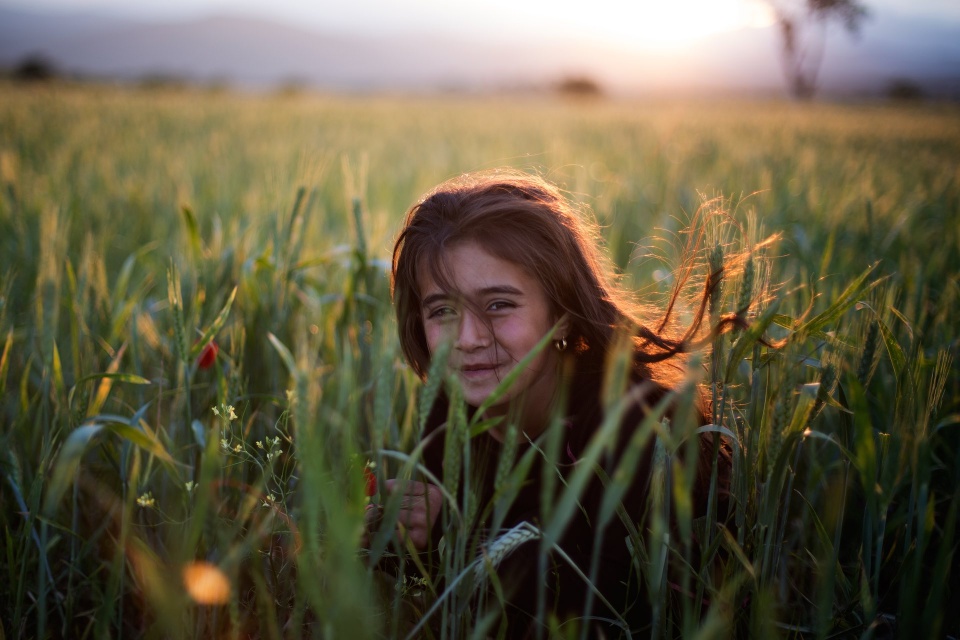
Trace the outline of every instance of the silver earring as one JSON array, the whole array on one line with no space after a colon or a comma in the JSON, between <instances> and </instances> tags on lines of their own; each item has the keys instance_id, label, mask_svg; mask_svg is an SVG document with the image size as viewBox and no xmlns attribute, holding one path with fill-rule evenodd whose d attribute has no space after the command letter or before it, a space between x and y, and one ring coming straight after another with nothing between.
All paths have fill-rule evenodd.
<instances>
[{"instance_id":1,"label":"silver earring","mask_svg":"<svg viewBox=\"0 0 960 640\"><path fill-rule=\"evenodd\" d=\"M554 342L554 345L558 352L564 352L568 345L566 338L562 338Z\"/></svg>"}]
</instances>

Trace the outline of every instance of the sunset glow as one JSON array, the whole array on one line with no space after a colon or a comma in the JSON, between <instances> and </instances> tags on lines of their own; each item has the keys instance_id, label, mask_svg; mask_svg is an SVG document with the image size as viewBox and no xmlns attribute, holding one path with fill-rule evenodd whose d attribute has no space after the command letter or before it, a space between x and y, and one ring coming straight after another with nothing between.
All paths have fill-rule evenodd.
<instances>
[{"instance_id":1,"label":"sunset glow","mask_svg":"<svg viewBox=\"0 0 960 640\"><path fill-rule=\"evenodd\" d=\"M153 19L171 19L215 13L225 14L234 13L248 14L320 28L365 33L454 32L485 38L502 36L575 37L638 50L665 51L681 49L709 35L747 27L760 27L772 24L771 10L765 0L593 0L587 3L580 0L460 0L357 0L332 6L307 0L276 0L268 4L253 0L146 0L133 4L117 0L8 0L12 5L23 4L43 10L94 10Z\"/></svg>"},{"instance_id":2,"label":"sunset glow","mask_svg":"<svg viewBox=\"0 0 960 640\"><path fill-rule=\"evenodd\" d=\"M505 11L539 16L546 24L547 29L640 50L669 50L682 49L709 35L743 28L769 26L773 21L769 7L758 0L676 0L672 2L640 2L632 3L615 0L599 0L587 3L570 1L532 0L519 5L508 0L496 0L489 3Z\"/></svg>"}]
</instances>

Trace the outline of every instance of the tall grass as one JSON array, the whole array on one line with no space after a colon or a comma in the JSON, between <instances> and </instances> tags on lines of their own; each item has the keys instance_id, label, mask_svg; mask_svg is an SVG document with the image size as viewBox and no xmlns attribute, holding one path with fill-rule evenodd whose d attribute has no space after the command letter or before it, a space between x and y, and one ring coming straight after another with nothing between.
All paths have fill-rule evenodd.
<instances>
[{"instance_id":1,"label":"tall grass","mask_svg":"<svg viewBox=\"0 0 960 640\"><path fill-rule=\"evenodd\" d=\"M651 445L655 450L649 531L628 528L638 575L646 582L655 624L634 636L936 637L960 633L956 561L960 474L956 318L960 309L960 122L953 108L721 103L568 103L531 100L269 97L54 87L6 88L0 111L0 514L4 527L0 585L0 621L8 637L199 636L328 637L481 636L503 633L497 563L533 545L540 564L555 547L594 465L585 464L561 488L549 462L558 460L558 437L499 463L493 504L474 499L470 437L486 427L457 409L448 418L444 486L442 566L434 573L387 533L400 505L384 496L384 531L360 552L367 462L381 479L421 472L423 420L443 376L422 385L400 359L389 300L386 258L402 212L424 189L459 172L505 164L541 170L593 210L626 281L646 297L668 288L675 234L707 194L728 193L734 221L716 230L702 262L746 252L750 260L726 272L712 313L745 312L749 328L718 338L690 381L712 389L712 430L730 439L734 455L732 527L719 527L715 508L695 520L688 504L693 474L682 451L696 441L693 421L662 422L656 410L636 433L624 460ZM544 458L544 522L505 530L498 527L536 455ZM628 462L606 479L603 519L624 518L620 497L633 469ZM609 393L609 418L584 455L598 461L615 439L619 393ZM578 566L591 611L617 622L590 585L596 566ZM588 621L558 626L544 614L545 634L569 637L591 633ZM624 388L625 354L608 371L608 389ZM212 339L220 349L209 369L197 358ZM784 236L773 248L758 248L756 240L773 231ZM487 513L498 526L482 533L469 525Z\"/></svg>"}]
</instances>

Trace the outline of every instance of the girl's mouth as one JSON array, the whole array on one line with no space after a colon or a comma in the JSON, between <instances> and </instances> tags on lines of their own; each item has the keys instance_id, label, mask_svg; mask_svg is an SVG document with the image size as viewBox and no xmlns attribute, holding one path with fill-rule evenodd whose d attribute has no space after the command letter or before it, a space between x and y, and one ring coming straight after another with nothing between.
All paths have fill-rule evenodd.
<instances>
[{"instance_id":1,"label":"girl's mouth","mask_svg":"<svg viewBox=\"0 0 960 640\"><path fill-rule=\"evenodd\" d=\"M460 372L462 376L468 379L480 378L496 371L498 365L491 363L481 363L477 364L463 365L460 368Z\"/></svg>"}]
</instances>

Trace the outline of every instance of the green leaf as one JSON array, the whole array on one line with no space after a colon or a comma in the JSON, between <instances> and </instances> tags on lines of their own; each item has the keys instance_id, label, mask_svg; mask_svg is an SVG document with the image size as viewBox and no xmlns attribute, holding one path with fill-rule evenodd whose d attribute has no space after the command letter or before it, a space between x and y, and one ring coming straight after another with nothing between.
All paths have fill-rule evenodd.
<instances>
[{"instance_id":1,"label":"green leaf","mask_svg":"<svg viewBox=\"0 0 960 640\"><path fill-rule=\"evenodd\" d=\"M201 255L201 241L198 224L195 216L192 210L187 206L183 206L181 210L186 229L188 242L195 256Z\"/></svg>"},{"instance_id":2,"label":"green leaf","mask_svg":"<svg viewBox=\"0 0 960 640\"><path fill-rule=\"evenodd\" d=\"M892 331L886 322L876 313L876 318L882 338L892 365L895 377L899 380L903 374L906 364L906 358Z\"/></svg>"},{"instance_id":3,"label":"green leaf","mask_svg":"<svg viewBox=\"0 0 960 640\"><path fill-rule=\"evenodd\" d=\"M725 382L730 381L735 373L746 353L763 335L776 316L779 305L779 300L775 300L763 312L739 337L732 347L724 377Z\"/></svg>"},{"instance_id":4,"label":"green leaf","mask_svg":"<svg viewBox=\"0 0 960 640\"><path fill-rule=\"evenodd\" d=\"M451 345L451 341L444 341L433 354L425 382L421 390L418 406L419 416L418 430L420 439L422 438L426 427L426 423L430 412L437 398L444 379L444 371L447 365L447 360Z\"/></svg>"},{"instance_id":5,"label":"green leaf","mask_svg":"<svg viewBox=\"0 0 960 640\"><path fill-rule=\"evenodd\" d=\"M10 360L10 356L13 340L13 330L12 328L8 331L7 335L2 353L0 356L0 396L4 395L6 388L6 381Z\"/></svg>"},{"instance_id":6,"label":"green leaf","mask_svg":"<svg viewBox=\"0 0 960 640\"><path fill-rule=\"evenodd\" d=\"M298 370L295 359L290 351L272 332L268 332L268 338L271 343L280 356L291 375L297 375L299 370Z\"/></svg>"},{"instance_id":7,"label":"green leaf","mask_svg":"<svg viewBox=\"0 0 960 640\"><path fill-rule=\"evenodd\" d=\"M864 390L856 376L849 375L846 380L845 391L853 414L854 428L853 455L851 460L856 468L865 494L868 499L874 495L874 488L877 476L877 456L874 430L870 417L869 408Z\"/></svg>"},{"instance_id":8,"label":"green leaf","mask_svg":"<svg viewBox=\"0 0 960 640\"><path fill-rule=\"evenodd\" d=\"M934 428L934 431L938 431L941 429L953 426L960 424L960 414L950 414L939 421Z\"/></svg>"},{"instance_id":9,"label":"green leaf","mask_svg":"<svg viewBox=\"0 0 960 640\"><path fill-rule=\"evenodd\" d=\"M76 382L75 387L86 381L108 378L116 381L142 385L150 385L151 381L135 374L117 372L113 373L104 372L87 375L81 378Z\"/></svg>"},{"instance_id":10,"label":"green leaf","mask_svg":"<svg viewBox=\"0 0 960 640\"><path fill-rule=\"evenodd\" d=\"M86 375L79 379L70 390L68 394L68 406L72 406L72 401L77 388L84 383L93 380L110 379L115 381L141 385L150 385L151 381L135 374L116 372L103 372Z\"/></svg>"},{"instance_id":11,"label":"green leaf","mask_svg":"<svg viewBox=\"0 0 960 640\"><path fill-rule=\"evenodd\" d=\"M160 442L156 438L144 431L129 424L118 422L111 422L104 425L109 431L127 440L167 463L172 464L176 463Z\"/></svg>"},{"instance_id":12,"label":"green leaf","mask_svg":"<svg viewBox=\"0 0 960 640\"><path fill-rule=\"evenodd\" d=\"M72 431L63 444L53 470L53 475L48 487L43 510L48 516L52 516L63 495L72 483L77 469L83 456L91 442L103 431L104 426L99 424L86 424Z\"/></svg>"},{"instance_id":13,"label":"green leaf","mask_svg":"<svg viewBox=\"0 0 960 640\"><path fill-rule=\"evenodd\" d=\"M797 327L795 331L800 334L809 335L837 322L840 318L863 294L877 286L884 278L880 278L870 283L866 283L868 276L873 272L877 265L877 263L869 267L848 286L833 302L830 306L818 315Z\"/></svg>"},{"instance_id":14,"label":"green leaf","mask_svg":"<svg viewBox=\"0 0 960 640\"><path fill-rule=\"evenodd\" d=\"M99 414L88 419L88 421L70 433L61 448L46 495L43 512L48 515L52 515L67 489L72 483L82 458L95 439L103 433L112 433L132 443L156 457L169 468L178 464L155 435L132 424L130 419L122 416L106 414Z\"/></svg>"},{"instance_id":15,"label":"green leaf","mask_svg":"<svg viewBox=\"0 0 960 640\"><path fill-rule=\"evenodd\" d=\"M728 437L732 446L739 448L740 443L736 435L729 429L721 425L707 424L696 429L696 434L709 433L719 433Z\"/></svg>"},{"instance_id":16,"label":"green leaf","mask_svg":"<svg viewBox=\"0 0 960 640\"><path fill-rule=\"evenodd\" d=\"M470 429L468 434L469 438L474 438L488 431L492 428L502 423L506 419L502 416L494 416L494 417L476 422L470 426Z\"/></svg>"},{"instance_id":17,"label":"green leaf","mask_svg":"<svg viewBox=\"0 0 960 640\"><path fill-rule=\"evenodd\" d=\"M801 393L795 406L791 421L787 429L787 433L794 433L802 431L807 424L809 416L813 408L815 401L815 396L811 396L806 393Z\"/></svg>"},{"instance_id":18,"label":"green leaf","mask_svg":"<svg viewBox=\"0 0 960 640\"><path fill-rule=\"evenodd\" d=\"M171 465L179 464L171 456L163 445L157 438L155 434L141 426L142 422L140 418L127 418L123 416L108 414L98 414L88 419L87 424L93 423L101 425L109 432L114 433L136 445L158 458L166 464ZM137 415L142 415L140 410Z\"/></svg>"},{"instance_id":19,"label":"green leaf","mask_svg":"<svg viewBox=\"0 0 960 640\"><path fill-rule=\"evenodd\" d=\"M619 400L617 404L608 410L600 427L591 439L568 481L566 487L559 498L549 520L544 528L544 536L547 541L554 542L559 540L577 506L579 499L592 476L603 452L613 445L623 417L630 406L637 401L629 392ZM647 415L640 430L652 428L652 423L658 423L669 405L675 398L673 393L667 393Z\"/></svg>"},{"instance_id":20,"label":"green leaf","mask_svg":"<svg viewBox=\"0 0 960 640\"><path fill-rule=\"evenodd\" d=\"M52 379L55 392L58 397L62 398L64 390L65 383L64 383L61 360L58 347L56 341L53 342L52 373Z\"/></svg>"},{"instance_id":21,"label":"green leaf","mask_svg":"<svg viewBox=\"0 0 960 640\"><path fill-rule=\"evenodd\" d=\"M354 197L352 203L352 211L357 243L356 250L361 262L365 264L367 253L367 247L363 224L363 213L361 199Z\"/></svg>"},{"instance_id":22,"label":"green leaf","mask_svg":"<svg viewBox=\"0 0 960 640\"><path fill-rule=\"evenodd\" d=\"M191 359L195 359L201 351L214 337L218 333L225 323L237 293L238 287L235 286L232 291L223 307L214 320L207 328L200 339L193 344L190 354Z\"/></svg>"},{"instance_id":23,"label":"green leaf","mask_svg":"<svg viewBox=\"0 0 960 640\"><path fill-rule=\"evenodd\" d=\"M128 299L127 292L134 268L138 259L160 246L160 240L155 240L144 245L128 256L120 270L119 274L112 287L112 295L111 306L114 310L114 315L117 316L117 310L126 303Z\"/></svg>"},{"instance_id":24,"label":"green leaf","mask_svg":"<svg viewBox=\"0 0 960 640\"><path fill-rule=\"evenodd\" d=\"M734 555L749 575L752 580L756 581L756 574L752 562L748 559L743 550L727 528L723 527L721 530L725 544L724 545L728 550L732 551Z\"/></svg>"},{"instance_id":25,"label":"green leaf","mask_svg":"<svg viewBox=\"0 0 960 640\"><path fill-rule=\"evenodd\" d=\"M616 507L620 504L623 496L632 485L639 466L642 455L649 445L654 433L654 423L659 423L662 416L656 412L649 412L642 423L635 429L617 466L610 478L611 482L606 485L598 514L597 530L602 530L616 511Z\"/></svg>"}]
</instances>

